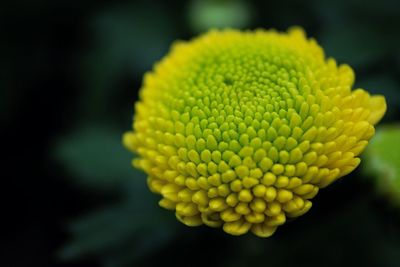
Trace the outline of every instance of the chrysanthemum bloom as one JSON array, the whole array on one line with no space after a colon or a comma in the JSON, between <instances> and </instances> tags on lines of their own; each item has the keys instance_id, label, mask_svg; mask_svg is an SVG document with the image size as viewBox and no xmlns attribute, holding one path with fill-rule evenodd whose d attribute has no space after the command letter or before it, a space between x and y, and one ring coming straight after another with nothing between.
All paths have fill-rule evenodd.
<instances>
[{"instance_id":1,"label":"chrysanthemum bloom","mask_svg":"<svg viewBox=\"0 0 400 267\"><path fill-rule=\"evenodd\" d=\"M132 132L124 134L124 145L139 155L132 163L148 174L148 186L153 192L161 195L160 206L173 210L180 221L189 226L207 225L213 227L222 227L225 232L234 235L240 235L250 231L261 237L268 237L289 218L300 216L308 211L312 205L311 199L324 187L355 169L360 163L359 155L364 149L374 134L374 126L382 117L386 109L385 99L381 96L371 96L362 89L352 90L355 75L348 65L337 65L334 59L326 59L322 48L312 39L307 39L303 31L295 27L287 33L261 30L241 32L235 30L211 31L189 42L181 42L174 44L169 54L155 66L154 70L145 75L136 109Z\"/></svg>"}]
</instances>

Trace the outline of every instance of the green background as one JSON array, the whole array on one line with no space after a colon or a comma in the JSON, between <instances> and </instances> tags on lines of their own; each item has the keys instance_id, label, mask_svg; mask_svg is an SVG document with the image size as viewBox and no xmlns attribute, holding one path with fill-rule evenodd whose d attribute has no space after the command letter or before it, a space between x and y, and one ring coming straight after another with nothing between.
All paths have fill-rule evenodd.
<instances>
[{"instance_id":1,"label":"green background","mask_svg":"<svg viewBox=\"0 0 400 267\"><path fill-rule=\"evenodd\" d=\"M326 54L352 66L356 73L356 86L387 96L388 111L381 124L398 123L400 103L400 2L387 0L373 1L176 1L61 1L5 1L0 9L2 37L0 44L0 112L2 140L3 198L2 220L7 225L2 228L0 266L198 266L400 266L400 211L375 190L371 172L359 169L322 191L313 201L314 206L309 213L279 228L273 237L264 240L251 235L237 237L230 236L219 230L206 227L189 228L178 222L173 213L157 207L158 196L151 194L145 185L145 175L129 166L132 155L121 146L121 134L131 128L133 108L145 72L168 51L170 44L177 39L187 40L213 27L232 27L245 29L272 28L284 30L293 25L303 26L309 36L316 38L325 50Z\"/></svg>"}]
</instances>

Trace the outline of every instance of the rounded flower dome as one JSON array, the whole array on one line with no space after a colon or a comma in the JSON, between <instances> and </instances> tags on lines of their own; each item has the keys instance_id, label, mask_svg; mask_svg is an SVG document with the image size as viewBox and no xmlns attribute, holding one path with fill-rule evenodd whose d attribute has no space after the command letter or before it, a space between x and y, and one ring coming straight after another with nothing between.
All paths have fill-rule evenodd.
<instances>
[{"instance_id":1,"label":"rounded flower dome","mask_svg":"<svg viewBox=\"0 0 400 267\"><path fill-rule=\"evenodd\" d=\"M386 102L383 96L371 96L362 89L352 90L354 79L353 70L347 65L338 65L333 58L326 59L322 48L312 39L308 39L300 28L294 28L283 34L273 30L240 31L234 30L211 31L191 41L175 43L167 56L154 66L154 70L146 74L140 93L140 100L136 103L133 130L125 134L123 140L126 147L138 155L133 162L134 166L143 170L148 176L147 182L151 191L161 195L160 206L175 211L177 219L189 226L207 225L213 227L222 227L225 232L234 235L240 235L250 231L261 237L267 237L273 234L278 226L284 224L287 218L297 217L307 212L312 206L311 200L320 189L354 170L360 163L359 155L364 149L374 134L374 126L386 111Z\"/></svg>"}]
</instances>

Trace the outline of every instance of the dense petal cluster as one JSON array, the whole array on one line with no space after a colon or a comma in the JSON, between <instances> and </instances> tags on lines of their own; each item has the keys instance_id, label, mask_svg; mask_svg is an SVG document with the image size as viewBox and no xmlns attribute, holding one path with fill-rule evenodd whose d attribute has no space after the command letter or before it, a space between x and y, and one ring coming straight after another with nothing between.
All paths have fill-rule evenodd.
<instances>
[{"instance_id":1,"label":"dense petal cluster","mask_svg":"<svg viewBox=\"0 0 400 267\"><path fill-rule=\"evenodd\" d=\"M179 42L174 44L169 54L155 66L154 70L146 74L136 109L132 132L124 134L124 145L139 155L132 163L148 174L148 186L154 192L163 196L159 204L166 209L174 210L178 219L189 227L204 224L213 227L221 227L229 234L240 235L250 231L261 237L271 236L278 226L284 224L287 218L300 216L312 207L311 199L324 187L355 169L361 161L358 157L374 134L374 124L378 122L386 110L385 99L381 96L371 96L362 89L352 90L355 75L348 65L337 65L334 59L326 59L322 48L312 39L307 39L303 31L297 27L285 33L261 30L243 32L234 30L212 31L189 42Z\"/></svg>"}]
</instances>

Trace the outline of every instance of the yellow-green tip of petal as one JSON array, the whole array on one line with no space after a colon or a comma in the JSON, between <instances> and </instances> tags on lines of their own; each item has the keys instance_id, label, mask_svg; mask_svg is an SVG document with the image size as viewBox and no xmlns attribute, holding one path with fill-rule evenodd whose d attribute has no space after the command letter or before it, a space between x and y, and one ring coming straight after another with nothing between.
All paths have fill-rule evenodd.
<instances>
[{"instance_id":1,"label":"yellow-green tip of petal","mask_svg":"<svg viewBox=\"0 0 400 267\"><path fill-rule=\"evenodd\" d=\"M354 72L348 65L338 65L334 59L325 57L323 50L314 39L308 39L303 29L299 27L293 27L287 33L260 29L255 31L213 30L190 41L174 43L170 51L145 77L140 93L140 100L136 103L133 130L124 135L123 144L137 155L133 165L148 173L147 183L151 191L161 196L160 206L175 211L177 219L188 226L206 225L212 227L220 227L226 232L233 235L241 235L250 231L259 237L270 237L278 226L285 223L287 217L298 217L307 212L312 206L311 200L319 190L354 170L360 162L359 156L374 133L374 126L383 116L386 110L386 102L383 96L372 96L363 89L353 90Z\"/></svg>"}]
</instances>

